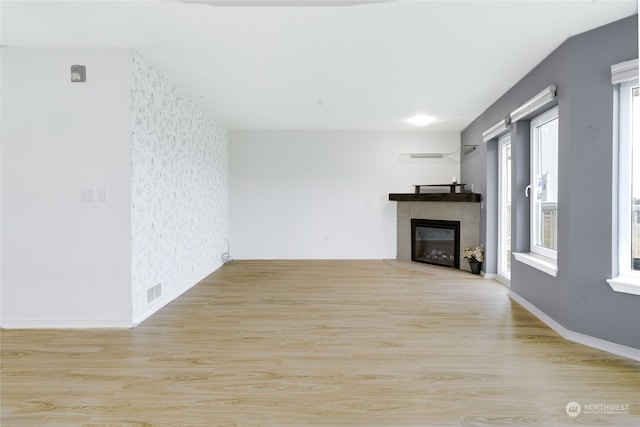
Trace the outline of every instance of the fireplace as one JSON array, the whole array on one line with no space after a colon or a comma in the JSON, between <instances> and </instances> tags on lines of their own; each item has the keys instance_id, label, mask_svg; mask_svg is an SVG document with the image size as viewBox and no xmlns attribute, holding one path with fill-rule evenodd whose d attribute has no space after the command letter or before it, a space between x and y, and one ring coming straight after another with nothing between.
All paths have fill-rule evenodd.
<instances>
[{"instance_id":1,"label":"fireplace","mask_svg":"<svg viewBox=\"0 0 640 427\"><path fill-rule=\"evenodd\" d=\"M412 231L411 219L430 219L453 222L453 224L459 224L459 247L464 248L478 245L480 241L480 219L482 195L474 193L450 193L434 194L424 193L420 194L410 193L394 193L389 195L389 200L397 201L396 244L396 260L409 262L415 259L414 241L415 235ZM459 270L470 271L469 263L462 261L462 253L458 250L459 264ZM453 266L456 266L455 260Z\"/></svg>"},{"instance_id":2,"label":"fireplace","mask_svg":"<svg viewBox=\"0 0 640 427\"><path fill-rule=\"evenodd\" d=\"M411 219L411 260L413 261L450 267L458 269L460 266L460 221L430 220L432 219Z\"/></svg>"}]
</instances>

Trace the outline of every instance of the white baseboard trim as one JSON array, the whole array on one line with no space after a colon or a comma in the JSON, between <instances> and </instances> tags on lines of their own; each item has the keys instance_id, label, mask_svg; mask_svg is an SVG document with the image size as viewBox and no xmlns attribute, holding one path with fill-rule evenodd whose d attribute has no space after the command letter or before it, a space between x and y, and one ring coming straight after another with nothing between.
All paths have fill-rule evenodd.
<instances>
[{"instance_id":1,"label":"white baseboard trim","mask_svg":"<svg viewBox=\"0 0 640 427\"><path fill-rule=\"evenodd\" d=\"M26 319L24 320L4 319L0 328L9 330L12 329L96 329L105 328L128 329L132 327L131 319L88 320L71 320L49 319Z\"/></svg>"},{"instance_id":2,"label":"white baseboard trim","mask_svg":"<svg viewBox=\"0 0 640 427\"><path fill-rule=\"evenodd\" d=\"M163 296L154 304L148 307L146 311L131 319L81 320L73 319L69 320L33 319L3 319L0 323L0 329L97 329L102 328L123 329L127 329L135 327L181 295L189 290L211 274L219 269L222 265L215 267L213 271L205 275L199 280L176 293Z\"/></svg>"},{"instance_id":3,"label":"white baseboard trim","mask_svg":"<svg viewBox=\"0 0 640 427\"><path fill-rule=\"evenodd\" d=\"M573 331L567 329L521 296L510 290L508 296L531 313L565 339L571 341L613 354L635 360L640 362L640 350L611 342Z\"/></svg>"},{"instance_id":4,"label":"white baseboard trim","mask_svg":"<svg viewBox=\"0 0 640 427\"><path fill-rule=\"evenodd\" d=\"M509 290L511 286L510 283L510 279L498 274L496 278L497 281L507 288L509 288Z\"/></svg>"},{"instance_id":5,"label":"white baseboard trim","mask_svg":"<svg viewBox=\"0 0 640 427\"><path fill-rule=\"evenodd\" d=\"M136 327L160 310L173 301L189 290L199 282L197 282L192 285L187 287L179 292L175 292L172 294L167 295L163 295L151 305L142 313L141 313L133 319L133 327Z\"/></svg>"},{"instance_id":6,"label":"white baseboard trim","mask_svg":"<svg viewBox=\"0 0 640 427\"><path fill-rule=\"evenodd\" d=\"M167 305L198 284L207 277L209 276L222 267L225 264L215 265L213 270L191 284L169 295L163 295L143 312L135 316L133 320L133 327L137 327L147 319Z\"/></svg>"},{"instance_id":7,"label":"white baseboard trim","mask_svg":"<svg viewBox=\"0 0 640 427\"><path fill-rule=\"evenodd\" d=\"M491 273L487 273L483 271L481 271L481 275L482 275L484 279L497 279L499 275Z\"/></svg>"}]
</instances>

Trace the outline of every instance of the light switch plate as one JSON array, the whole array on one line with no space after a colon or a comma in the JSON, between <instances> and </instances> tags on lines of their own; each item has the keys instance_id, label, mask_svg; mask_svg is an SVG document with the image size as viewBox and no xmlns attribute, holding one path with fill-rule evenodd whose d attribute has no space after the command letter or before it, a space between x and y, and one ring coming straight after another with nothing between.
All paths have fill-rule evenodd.
<instances>
[{"instance_id":1,"label":"light switch plate","mask_svg":"<svg viewBox=\"0 0 640 427\"><path fill-rule=\"evenodd\" d=\"M81 192L81 201L87 203L91 203L96 201L96 190L94 189L82 189Z\"/></svg>"},{"instance_id":2,"label":"light switch plate","mask_svg":"<svg viewBox=\"0 0 640 427\"><path fill-rule=\"evenodd\" d=\"M100 188L98 189L97 190L97 201L100 202L108 202L108 189L104 188Z\"/></svg>"}]
</instances>

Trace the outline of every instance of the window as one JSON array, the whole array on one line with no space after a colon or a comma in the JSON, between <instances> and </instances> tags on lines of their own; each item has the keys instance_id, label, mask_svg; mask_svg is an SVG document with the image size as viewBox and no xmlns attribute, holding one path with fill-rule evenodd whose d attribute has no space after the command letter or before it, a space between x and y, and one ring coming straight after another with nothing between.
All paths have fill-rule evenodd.
<instances>
[{"instance_id":1,"label":"window","mask_svg":"<svg viewBox=\"0 0 640 427\"><path fill-rule=\"evenodd\" d=\"M630 187L630 200L628 200L629 206L627 206L625 215L628 218L630 239L630 247L631 253L625 257L626 270L640 271L640 225L638 221L638 216L640 213L640 128L639 124L640 112L640 89L637 81L621 85L620 92L621 107L624 106L624 110L620 109L621 116L620 118L621 124L625 127L620 129L620 136L625 138L625 148L631 163L629 178Z\"/></svg>"},{"instance_id":2,"label":"window","mask_svg":"<svg viewBox=\"0 0 640 427\"><path fill-rule=\"evenodd\" d=\"M531 190L530 199L531 213L530 217L531 227L531 237L530 252L553 260L557 259L558 207L558 108L556 107L531 120Z\"/></svg>"},{"instance_id":3,"label":"window","mask_svg":"<svg viewBox=\"0 0 640 427\"><path fill-rule=\"evenodd\" d=\"M508 280L510 279L511 265L511 169L511 138L510 134L506 134L498 139L499 155L499 188L498 233L499 237L498 244L498 272L501 277Z\"/></svg>"},{"instance_id":4,"label":"window","mask_svg":"<svg viewBox=\"0 0 640 427\"><path fill-rule=\"evenodd\" d=\"M530 183L525 192L529 198L530 210L530 231L529 252L514 252L513 256L517 261L528 265L555 277L558 273L557 260L558 212L558 162L559 132L558 107L551 108L542 114L537 113L545 108L549 108L556 99L557 86L551 85L510 113L511 122L516 123L521 120L526 120L536 114L540 114L530 120L529 146L530 150Z\"/></svg>"},{"instance_id":5,"label":"window","mask_svg":"<svg viewBox=\"0 0 640 427\"><path fill-rule=\"evenodd\" d=\"M618 96L618 170L618 216L617 220L618 230L618 278L607 280L614 290L627 293L640 294L640 127L640 92L638 79L620 83L617 90Z\"/></svg>"}]
</instances>

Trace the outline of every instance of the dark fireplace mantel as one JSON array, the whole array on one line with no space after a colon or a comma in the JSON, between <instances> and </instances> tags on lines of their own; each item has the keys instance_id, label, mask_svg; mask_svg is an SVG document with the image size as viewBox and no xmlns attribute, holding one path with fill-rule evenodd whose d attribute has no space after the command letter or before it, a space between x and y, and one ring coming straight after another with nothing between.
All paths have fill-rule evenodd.
<instances>
[{"instance_id":1,"label":"dark fireplace mantel","mask_svg":"<svg viewBox=\"0 0 640 427\"><path fill-rule=\"evenodd\" d=\"M482 195L477 193L389 193L389 201L414 202L414 201L421 202L467 202L478 203L482 201Z\"/></svg>"}]
</instances>

